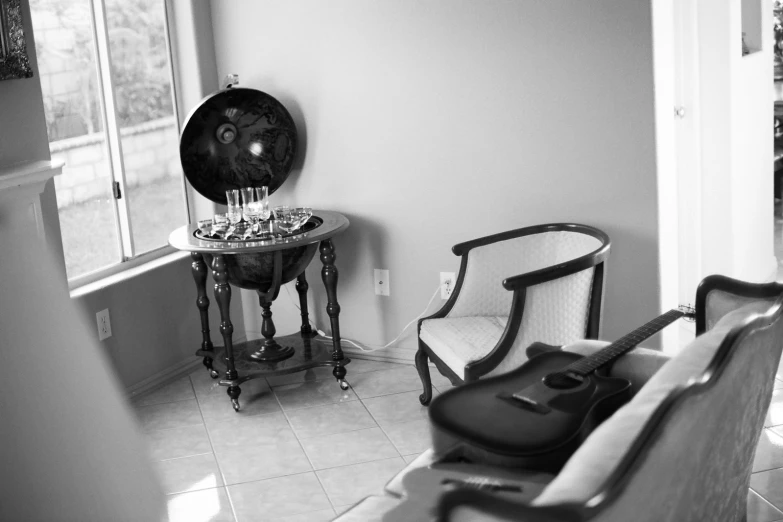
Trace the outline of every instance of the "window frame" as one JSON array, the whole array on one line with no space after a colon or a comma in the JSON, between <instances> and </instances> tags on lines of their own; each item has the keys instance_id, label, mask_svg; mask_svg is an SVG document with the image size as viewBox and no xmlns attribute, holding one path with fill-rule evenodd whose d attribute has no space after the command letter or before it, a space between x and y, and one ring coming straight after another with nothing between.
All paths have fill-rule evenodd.
<instances>
[{"instance_id":1,"label":"window frame","mask_svg":"<svg viewBox=\"0 0 783 522\"><path fill-rule=\"evenodd\" d=\"M118 191L112 190L112 204L118 251L120 255L116 262L86 273L68 278L68 287L70 291L135 268L178 251L168 244L140 253L136 251L133 237L120 128L117 119L117 110L115 100L114 80L111 66L112 62L105 0L89 0L91 23L97 80L105 138L104 147L108 161L111 182ZM168 73L171 89L173 115L176 121L178 136L181 132L181 121L179 111L179 93L175 70L176 66L172 43L172 20L169 3L165 0L158 0L164 11L164 38L168 60ZM183 199L184 207L183 224L191 223L191 203L184 172L180 177L180 189Z\"/></svg>"}]
</instances>

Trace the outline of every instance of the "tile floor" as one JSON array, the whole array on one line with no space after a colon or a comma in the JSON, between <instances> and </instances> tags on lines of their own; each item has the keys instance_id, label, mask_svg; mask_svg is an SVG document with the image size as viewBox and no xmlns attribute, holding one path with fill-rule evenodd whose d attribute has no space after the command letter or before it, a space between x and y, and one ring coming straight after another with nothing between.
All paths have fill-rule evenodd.
<instances>
[{"instance_id":1,"label":"tile floor","mask_svg":"<svg viewBox=\"0 0 783 522\"><path fill-rule=\"evenodd\" d=\"M202 368L155 391L133 399L134 407L148 441L150 457L155 462L168 500L167 522L195 522L328 521L365 496L380 493L386 482L430 444L425 409L418 404L420 385L415 367L355 359L348 365L351 390L341 391L328 368L243 383L240 414L234 412L223 387L218 387ZM781 368L756 456L748 499L748 522L783 522L783 372ZM450 387L449 381L432 371L436 391Z\"/></svg>"},{"instance_id":2,"label":"tile floor","mask_svg":"<svg viewBox=\"0 0 783 522\"><path fill-rule=\"evenodd\" d=\"M234 413L224 387L217 386L203 368L132 401L138 418L147 438L150 457L156 464L168 501L167 521L187 522L328 521L367 495L376 494L410 460L430 446L426 410L419 405L420 383L415 367L355 359L348 365L348 379L353 388L342 392L328 368L245 382L241 387L241 412ZM445 378L433 375L434 389L451 386Z\"/></svg>"}]
</instances>

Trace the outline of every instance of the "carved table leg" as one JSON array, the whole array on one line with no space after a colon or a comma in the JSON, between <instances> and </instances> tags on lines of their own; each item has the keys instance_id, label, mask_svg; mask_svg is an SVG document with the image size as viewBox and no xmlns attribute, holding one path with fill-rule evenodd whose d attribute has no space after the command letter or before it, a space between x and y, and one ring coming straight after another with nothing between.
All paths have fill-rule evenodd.
<instances>
[{"instance_id":1,"label":"carved table leg","mask_svg":"<svg viewBox=\"0 0 783 522\"><path fill-rule=\"evenodd\" d=\"M233 326L230 320L230 309L231 289L228 283L228 275L223 255L214 255L212 266L213 276L215 283L215 297L219 307L221 316L221 324L220 329L224 342L227 368L225 378L227 381L231 381L227 391L235 411L239 411L240 406L238 400L241 390L237 384L238 380L238 374L235 367L232 339L233 330Z\"/></svg>"},{"instance_id":2,"label":"carved table leg","mask_svg":"<svg viewBox=\"0 0 783 522\"><path fill-rule=\"evenodd\" d=\"M208 317L209 300L206 291L207 267L202 254L197 252L191 252L192 263L191 267L193 277L196 283L197 291L197 306L200 312L202 339L201 349L206 352L214 352L214 348L210 338L209 322ZM212 378L216 378L220 375L213 367L213 357L204 356L203 360L203 364L208 370Z\"/></svg>"},{"instance_id":3,"label":"carved table leg","mask_svg":"<svg viewBox=\"0 0 783 522\"><path fill-rule=\"evenodd\" d=\"M277 297L282 281L282 251L274 251L273 270L273 277L270 286L265 292L258 290L259 302L262 309L262 328L261 332L265 339L261 347L250 355L251 359L261 362L272 362L281 360L293 356L295 349L291 346L281 346L274 338L276 329L272 320L271 304Z\"/></svg>"},{"instance_id":4,"label":"carved table leg","mask_svg":"<svg viewBox=\"0 0 783 522\"><path fill-rule=\"evenodd\" d=\"M323 264L321 273L323 282L327 293L327 304L326 311L330 318L333 342L333 350L332 357L337 363L333 370L333 374L343 390L347 390L349 386L345 380L346 370L343 364L344 356L341 347L340 341L339 318L340 306L337 301L336 292L338 277L338 272L334 264L336 257L334 251L334 247L330 239L326 239L320 243L320 258Z\"/></svg>"},{"instance_id":5,"label":"carved table leg","mask_svg":"<svg viewBox=\"0 0 783 522\"><path fill-rule=\"evenodd\" d=\"M309 320L309 315L307 301L307 293L309 286L304 271L298 277L297 275L296 289L299 295L300 307L302 322L300 330L303 336L311 336L313 332Z\"/></svg>"},{"instance_id":6,"label":"carved table leg","mask_svg":"<svg viewBox=\"0 0 783 522\"><path fill-rule=\"evenodd\" d=\"M265 294L259 292L262 320L261 333L265 340L262 346L256 351L249 355L252 359L263 362L272 362L284 359L290 357L294 354L294 348L291 346L281 346L274 338L276 330L273 320L271 308L272 302L268 300Z\"/></svg>"}]
</instances>

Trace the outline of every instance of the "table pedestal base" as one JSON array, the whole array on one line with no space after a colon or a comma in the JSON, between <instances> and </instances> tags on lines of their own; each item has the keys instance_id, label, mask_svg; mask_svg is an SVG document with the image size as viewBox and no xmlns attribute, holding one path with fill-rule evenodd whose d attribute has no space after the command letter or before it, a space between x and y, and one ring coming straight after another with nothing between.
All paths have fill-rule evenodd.
<instances>
[{"instance_id":1,"label":"table pedestal base","mask_svg":"<svg viewBox=\"0 0 783 522\"><path fill-rule=\"evenodd\" d=\"M246 381L256 378L287 374L321 366L334 366L333 374L343 389L348 389L348 383L343 380L345 373L345 366L351 361L348 357L336 361L333 357L333 350L331 341L319 339L311 335L299 333L276 338L280 344L292 350L292 355L284 360L276 361L257 361L251 357L266 340L259 339L233 344L234 366L236 371L241 372L241 376L233 380L221 379L220 384L226 386L237 386ZM213 357L213 363L222 374L227 370L225 347L215 347L214 351L197 351L195 355L205 357Z\"/></svg>"},{"instance_id":2,"label":"table pedestal base","mask_svg":"<svg viewBox=\"0 0 783 522\"><path fill-rule=\"evenodd\" d=\"M290 358L294 353L294 349L290 346L282 346L276 341L269 345L266 340L262 340L257 350L250 354L249 356L252 360L260 362L272 362Z\"/></svg>"}]
</instances>

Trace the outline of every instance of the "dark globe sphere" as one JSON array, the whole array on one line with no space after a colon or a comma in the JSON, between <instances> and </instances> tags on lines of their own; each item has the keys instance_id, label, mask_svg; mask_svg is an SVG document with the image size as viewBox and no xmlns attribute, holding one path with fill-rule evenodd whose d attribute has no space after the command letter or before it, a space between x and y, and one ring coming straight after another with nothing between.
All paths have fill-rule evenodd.
<instances>
[{"instance_id":1,"label":"dark globe sphere","mask_svg":"<svg viewBox=\"0 0 783 522\"><path fill-rule=\"evenodd\" d=\"M270 195L283 184L291 170L297 150L297 131L293 120L283 105L269 94L254 89L233 87L208 95L187 117L180 138L180 156L184 174L196 191L214 202L226 204L225 190L267 185Z\"/></svg>"}]
</instances>

